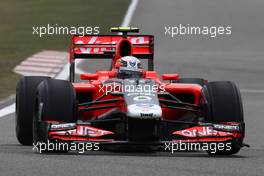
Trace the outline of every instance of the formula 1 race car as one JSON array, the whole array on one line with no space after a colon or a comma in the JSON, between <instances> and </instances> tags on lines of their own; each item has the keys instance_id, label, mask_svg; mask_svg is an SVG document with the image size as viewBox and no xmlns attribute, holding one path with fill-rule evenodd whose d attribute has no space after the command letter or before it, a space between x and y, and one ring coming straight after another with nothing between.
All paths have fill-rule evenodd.
<instances>
[{"instance_id":1,"label":"formula 1 race car","mask_svg":"<svg viewBox=\"0 0 264 176\"><path fill-rule=\"evenodd\" d=\"M207 144L215 143L224 145L213 152L210 148L205 149L209 154L222 155L229 155L237 153L244 145L243 141L245 132L242 104L239 90L233 82L227 81L210 82L201 78L180 78L179 74L162 74L162 80L159 79L158 75L154 70L154 35L132 35L127 33L139 33L139 28L123 27L110 28L112 32L119 32L119 35L101 35L73 36L70 51L70 72L69 81L36 76L22 77L17 86L16 99L16 133L18 141L25 146L48 141L69 143L70 142L97 142L101 148L119 148L159 150L165 150L165 144L182 142L186 143ZM108 59L112 61L110 70L100 71L80 75L81 82L75 82L75 60L80 59L90 59ZM141 60L147 60L147 69L143 69Z\"/></svg>"}]
</instances>

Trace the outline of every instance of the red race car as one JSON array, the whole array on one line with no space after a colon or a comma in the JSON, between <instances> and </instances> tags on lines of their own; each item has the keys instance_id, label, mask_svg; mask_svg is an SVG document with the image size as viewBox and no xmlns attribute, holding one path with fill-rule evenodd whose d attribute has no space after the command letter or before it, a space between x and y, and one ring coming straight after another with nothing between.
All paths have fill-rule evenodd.
<instances>
[{"instance_id":1,"label":"red race car","mask_svg":"<svg viewBox=\"0 0 264 176\"><path fill-rule=\"evenodd\" d=\"M116 149L141 149L171 151L180 150L183 145L184 150L206 150L209 154L222 155L236 154L245 144L243 143L245 128L241 98L239 90L233 82L225 81L209 82L201 78L182 78L177 74L162 74L162 80L160 80L157 73L153 71L154 49L154 35L131 35L127 33L139 32L138 28L123 27L111 28L111 32L119 32L119 35L99 35L73 36L70 51L70 81L54 79L47 77L24 77L18 82L16 96L16 133L18 141L24 145L53 142L58 143L95 143L98 147ZM79 75L82 82L75 82L75 60L80 59L90 59L110 59L112 62L110 70L98 71L94 73L87 73ZM143 68L141 60L147 60L147 69Z\"/></svg>"}]
</instances>

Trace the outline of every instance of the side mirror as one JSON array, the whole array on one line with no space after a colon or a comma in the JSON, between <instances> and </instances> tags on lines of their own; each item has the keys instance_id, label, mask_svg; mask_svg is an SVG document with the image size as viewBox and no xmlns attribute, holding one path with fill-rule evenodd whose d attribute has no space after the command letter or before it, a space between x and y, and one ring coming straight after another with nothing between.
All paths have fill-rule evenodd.
<instances>
[{"instance_id":1,"label":"side mirror","mask_svg":"<svg viewBox=\"0 0 264 176\"><path fill-rule=\"evenodd\" d=\"M91 73L88 73L84 74L80 74L80 79L83 80L94 80L98 79L98 74L94 73L96 74Z\"/></svg>"},{"instance_id":2,"label":"side mirror","mask_svg":"<svg viewBox=\"0 0 264 176\"><path fill-rule=\"evenodd\" d=\"M179 74L162 74L162 80L171 80L169 81L175 80L179 80L180 78Z\"/></svg>"}]
</instances>

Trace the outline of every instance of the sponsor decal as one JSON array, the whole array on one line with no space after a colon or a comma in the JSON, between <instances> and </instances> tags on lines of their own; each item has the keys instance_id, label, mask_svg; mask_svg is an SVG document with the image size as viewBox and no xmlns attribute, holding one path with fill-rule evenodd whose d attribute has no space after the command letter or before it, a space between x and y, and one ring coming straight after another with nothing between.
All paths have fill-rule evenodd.
<instances>
[{"instance_id":1,"label":"sponsor decal","mask_svg":"<svg viewBox=\"0 0 264 176\"><path fill-rule=\"evenodd\" d=\"M141 104L136 104L137 107L144 108L150 108L154 107L154 104L150 104L140 103Z\"/></svg>"},{"instance_id":2,"label":"sponsor decal","mask_svg":"<svg viewBox=\"0 0 264 176\"><path fill-rule=\"evenodd\" d=\"M143 92L131 92L133 93L128 93L127 96L142 96L140 95L145 96L155 96L156 94L155 93Z\"/></svg>"},{"instance_id":3,"label":"sponsor decal","mask_svg":"<svg viewBox=\"0 0 264 176\"><path fill-rule=\"evenodd\" d=\"M215 136L219 133L210 126L205 126L207 127L203 126L204 127L197 126L199 127L194 127L187 129L179 131L174 132L173 134L176 134L188 137L202 137L211 136Z\"/></svg>"},{"instance_id":4,"label":"sponsor decal","mask_svg":"<svg viewBox=\"0 0 264 176\"><path fill-rule=\"evenodd\" d=\"M153 117L153 113L140 113L141 117Z\"/></svg>"},{"instance_id":5,"label":"sponsor decal","mask_svg":"<svg viewBox=\"0 0 264 176\"><path fill-rule=\"evenodd\" d=\"M156 110L158 105L152 104L143 103L139 103L134 105L136 106L135 109L135 110L143 112L147 112L151 111Z\"/></svg>"},{"instance_id":6,"label":"sponsor decal","mask_svg":"<svg viewBox=\"0 0 264 176\"><path fill-rule=\"evenodd\" d=\"M134 97L133 100L136 101L150 101L152 98L148 96L136 96L138 97Z\"/></svg>"},{"instance_id":7,"label":"sponsor decal","mask_svg":"<svg viewBox=\"0 0 264 176\"><path fill-rule=\"evenodd\" d=\"M135 67L136 65L136 60L131 60L130 59L129 64L131 67Z\"/></svg>"},{"instance_id":8,"label":"sponsor decal","mask_svg":"<svg viewBox=\"0 0 264 176\"><path fill-rule=\"evenodd\" d=\"M66 129L71 129L76 127L76 124L74 123L67 123L63 124L52 124L50 128L51 128L51 130Z\"/></svg>"},{"instance_id":9,"label":"sponsor decal","mask_svg":"<svg viewBox=\"0 0 264 176\"><path fill-rule=\"evenodd\" d=\"M150 117L161 117L162 115L161 107L159 105L153 104L143 103L139 103L137 104L132 104L128 106L127 111L128 116L133 117Z\"/></svg>"},{"instance_id":10,"label":"sponsor decal","mask_svg":"<svg viewBox=\"0 0 264 176\"><path fill-rule=\"evenodd\" d=\"M86 44L90 45L95 44L93 45L99 44L103 45L101 44L110 45L108 44L114 45L118 43L121 39L121 37L102 37L98 36L88 37L87 36L81 37L80 36L74 38L74 44ZM85 54L101 54L106 50L110 50L113 48L111 47L105 46L107 47L87 47L82 46L78 47L75 47L74 49L76 53ZM133 44L148 44L149 42L149 41L148 37L128 37L128 40Z\"/></svg>"},{"instance_id":11,"label":"sponsor decal","mask_svg":"<svg viewBox=\"0 0 264 176\"><path fill-rule=\"evenodd\" d=\"M233 125L219 124L215 124L213 125L214 129L219 130L234 131L239 131L240 130L239 125Z\"/></svg>"},{"instance_id":12,"label":"sponsor decal","mask_svg":"<svg viewBox=\"0 0 264 176\"><path fill-rule=\"evenodd\" d=\"M123 37L114 36L114 37L96 36L88 37L90 36L85 36L83 37L79 36L74 38L74 44L107 44L111 44L113 45L118 43L122 38ZM128 37L127 39L133 44L149 44L149 38L147 37L141 36L143 37Z\"/></svg>"},{"instance_id":13,"label":"sponsor decal","mask_svg":"<svg viewBox=\"0 0 264 176\"><path fill-rule=\"evenodd\" d=\"M97 137L106 135L110 134L114 134L113 133L109 131L103 130L88 126L78 126L77 130L77 134L80 135L88 136L93 137Z\"/></svg>"}]
</instances>

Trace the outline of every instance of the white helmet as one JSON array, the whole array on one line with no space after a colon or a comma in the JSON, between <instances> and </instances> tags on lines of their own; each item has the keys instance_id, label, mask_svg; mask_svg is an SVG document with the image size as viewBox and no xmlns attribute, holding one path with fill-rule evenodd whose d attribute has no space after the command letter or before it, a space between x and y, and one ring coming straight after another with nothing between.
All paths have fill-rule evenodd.
<instances>
[{"instance_id":1,"label":"white helmet","mask_svg":"<svg viewBox=\"0 0 264 176\"><path fill-rule=\"evenodd\" d=\"M142 76L143 74L142 65L140 60L133 56L124 56L126 57L121 57L121 58L117 60L116 65L117 70L118 68L118 77L121 78L138 78Z\"/></svg>"}]
</instances>

